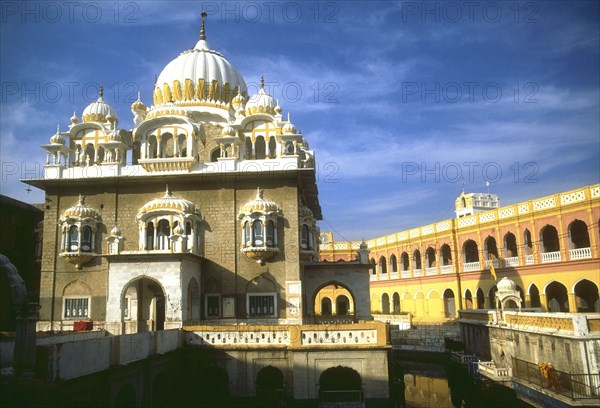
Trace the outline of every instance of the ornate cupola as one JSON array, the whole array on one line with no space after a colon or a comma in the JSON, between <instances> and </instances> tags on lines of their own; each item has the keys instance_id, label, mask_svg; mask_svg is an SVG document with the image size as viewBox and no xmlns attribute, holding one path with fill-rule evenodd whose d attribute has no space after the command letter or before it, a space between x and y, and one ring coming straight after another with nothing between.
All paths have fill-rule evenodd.
<instances>
[{"instance_id":1,"label":"ornate cupola","mask_svg":"<svg viewBox=\"0 0 600 408\"><path fill-rule=\"evenodd\" d=\"M201 219L200 212L191 201L174 196L167 185L165 194L161 198L153 199L138 210L137 219L140 231L139 240L139 246L141 250L150 251L183 252L190 252L200 255L202 242L200 230Z\"/></svg>"},{"instance_id":2,"label":"ornate cupola","mask_svg":"<svg viewBox=\"0 0 600 408\"><path fill-rule=\"evenodd\" d=\"M46 151L46 167L61 167L66 166L69 154L69 150L65 143L65 139L63 134L60 130L60 126L57 124L57 129L55 134L50 137L49 144L40 146Z\"/></svg>"},{"instance_id":3,"label":"ornate cupola","mask_svg":"<svg viewBox=\"0 0 600 408\"><path fill-rule=\"evenodd\" d=\"M138 92L138 96L137 100L132 103L131 108L131 112L133 113L134 117L134 126L136 126L140 124L146 117L147 112L147 108L145 104L141 101L140 94L139 90Z\"/></svg>"},{"instance_id":4,"label":"ornate cupola","mask_svg":"<svg viewBox=\"0 0 600 408\"><path fill-rule=\"evenodd\" d=\"M275 203L265 200L263 190L257 189L256 197L242 206L237 218L241 221L242 235L242 246L241 251L248 257L255 260L261 264L279 252L278 243L278 227L279 220L282 216L281 210Z\"/></svg>"},{"instance_id":5,"label":"ornate cupola","mask_svg":"<svg viewBox=\"0 0 600 408\"><path fill-rule=\"evenodd\" d=\"M311 210L300 200L298 209L300 238L300 255L301 259L306 261L317 260L318 252L318 245L315 237L319 237L319 232L316 224L316 220Z\"/></svg>"},{"instance_id":6,"label":"ornate cupola","mask_svg":"<svg viewBox=\"0 0 600 408\"><path fill-rule=\"evenodd\" d=\"M93 122L104 123L108 121L115 124L115 127L118 123L118 116L116 111L109 104L104 101L103 97L104 93L102 84L100 84L99 92L99 96L97 100L87 106L84 110L82 114L82 122Z\"/></svg>"},{"instance_id":7,"label":"ornate cupola","mask_svg":"<svg viewBox=\"0 0 600 408\"><path fill-rule=\"evenodd\" d=\"M61 226L62 236L60 256L69 262L74 264L80 269L86 263L98 255L97 251L96 238L98 231L98 226L101 221L101 215L97 210L86 205L85 200L85 196L81 195L76 205L65 210L59 220L59 225Z\"/></svg>"},{"instance_id":8,"label":"ornate cupola","mask_svg":"<svg viewBox=\"0 0 600 408\"><path fill-rule=\"evenodd\" d=\"M265 91L264 86L264 78L265 77L261 76L260 83L260 87L257 93L254 94L248 101L245 107L246 115L247 116L254 114L265 113L273 115L279 113L275 111L278 105L274 98Z\"/></svg>"},{"instance_id":9,"label":"ornate cupola","mask_svg":"<svg viewBox=\"0 0 600 408\"><path fill-rule=\"evenodd\" d=\"M246 84L241 74L222 54L210 48L206 40L205 21L207 14L202 11L202 23L200 37L194 48L183 52L166 66L157 78L154 90L154 105L159 106L172 101L175 105L196 106L210 106L220 108L229 109L231 101L238 93L247 94Z\"/></svg>"}]
</instances>

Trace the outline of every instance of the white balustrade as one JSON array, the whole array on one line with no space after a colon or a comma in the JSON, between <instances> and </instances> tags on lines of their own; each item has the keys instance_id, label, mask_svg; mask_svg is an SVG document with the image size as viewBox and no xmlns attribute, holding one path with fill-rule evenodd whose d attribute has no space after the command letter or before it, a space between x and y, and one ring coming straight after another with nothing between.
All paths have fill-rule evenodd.
<instances>
[{"instance_id":1,"label":"white balustrade","mask_svg":"<svg viewBox=\"0 0 600 408\"><path fill-rule=\"evenodd\" d=\"M370 277L370 281L377 281L377 275L373 274L371 274Z\"/></svg>"},{"instance_id":2,"label":"white balustrade","mask_svg":"<svg viewBox=\"0 0 600 408\"><path fill-rule=\"evenodd\" d=\"M390 277L390 279L398 279L399 275L398 272L391 272Z\"/></svg>"},{"instance_id":3,"label":"white balustrade","mask_svg":"<svg viewBox=\"0 0 600 408\"><path fill-rule=\"evenodd\" d=\"M426 275L427 276L437 275L437 271L436 267L427 267L425 271Z\"/></svg>"},{"instance_id":4,"label":"white balustrade","mask_svg":"<svg viewBox=\"0 0 600 408\"><path fill-rule=\"evenodd\" d=\"M453 265L442 265L441 268L441 272L442 274L446 274L453 273Z\"/></svg>"},{"instance_id":5,"label":"white balustrade","mask_svg":"<svg viewBox=\"0 0 600 408\"><path fill-rule=\"evenodd\" d=\"M413 272L413 276L416 277L421 277L423 276L423 272L422 269L414 269Z\"/></svg>"},{"instance_id":6,"label":"white balustrade","mask_svg":"<svg viewBox=\"0 0 600 408\"><path fill-rule=\"evenodd\" d=\"M592 254L590 246L586 248L571 249L569 252L570 254L570 260L588 259L592 258Z\"/></svg>"},{"instance_id":7,"label":"white balustrade","mask_svg":"<svg viewBox=\"0 0 600 408\"><path fill-rule=\"evenodd\" d=\"M534 255L532 254L528 255L526 255L525 261L526 265L529 265L534 264Z\"/></svg>"},{"instance_id":8,"label":"white balustrade","mask_svg":"<svg viewBox=\"0 0 600 408\"><path fill-rule=\"evenodd\" d=\"M401 271L401 278L410 278L411 274L410 276L410 271L406 270L407 271Z\"/></svg>"},{"instance_id":9,"label":"white balustrade","mask_svg":"<svg viewBox=\"0 0 600 408\"><path fill-rule=\"evenodd\" d=\"M518 257L507 257L509 258L504 258L504 266L507 267L515 267L519 266L519 261Z\"/></svg>"},{"instance_id":10,"label":"white balustrade","mask_svg":"<svg viewBox=\"0 0 600 408\"><path fill-rule=\"evenodd\" d=\"M561 255L560 251L556 251L552 252L548 252L542 253L542 263L560 262L561 260Z\"/></svg>"},{"instance_id":11,"label":"white balustrade","mask_svg":"<svg viewBox=\"0 0 600 408\"><path fill-rule=\"evenodd\" d=\"M473 262L463 263L463 269L465 272L472 271L476 271L482 269L480 268L480 264L477 260L477 262Z\"/></svg>"},{"instance_id":12,"label":"white balustrade","mask_svg":"<svg viewBox=\"0 0 600 408\"><path fill-rule=\"evenodd\" d=\"M498 259L494 259L491 261L493 264L494 268L499 268L499 261ZM485 263L485 265L486 269L490 269L490 260L486 260Z\"/></svg>"}]
</instances>

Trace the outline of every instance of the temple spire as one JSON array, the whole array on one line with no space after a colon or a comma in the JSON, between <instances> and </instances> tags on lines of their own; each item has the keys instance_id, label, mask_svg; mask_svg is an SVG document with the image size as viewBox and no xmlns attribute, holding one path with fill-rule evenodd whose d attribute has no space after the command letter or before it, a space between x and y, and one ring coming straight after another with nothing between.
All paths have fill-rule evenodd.
<instances>
[{"instance_id":1,"label":"temple spire","mask_svg":"<svg viewBox=\"0 0 600 408\"><path fill-rule=\"evenodd\" d=\"M202 19L200 35L200 40L206 40L205 25L205 20L207 16L207 13L203 10L201 14Z\"/></svg>"},{"instance_id":2,"label":"temple spire","mask_svg":"<svg viewBox=\"0 0 600 408\"><path fill-rule=\"evenodd\" d=\"M99 98L103 98L104 92L103 84L100 84L99 89Z\"/></svg>"}]
</instances>

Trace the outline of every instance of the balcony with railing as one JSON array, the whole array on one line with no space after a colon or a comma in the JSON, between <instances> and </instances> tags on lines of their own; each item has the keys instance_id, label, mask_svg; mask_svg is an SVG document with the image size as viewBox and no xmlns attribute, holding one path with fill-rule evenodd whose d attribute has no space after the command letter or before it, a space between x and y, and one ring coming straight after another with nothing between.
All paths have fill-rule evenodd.
<instances>
[{"instance_id":1,"label":"balcony with railing","mask_svg":"<svg viewBox=\"0 0 600 408\"><path fill-rule=\"evenodd\" d=\"M496 268L500 268L500 264L498 259L495 259L491 260L487 260L485 261L485 265L486 269L489 269L490 267L490 263L491 261L495 269Z\"/></svg>"},{"instance_id":2,"label":"balcony with railing","mask_svg":"<svg viewBox=\"0 0 600 408\"><path fill-rule=\"evenodd\" d=\"M532 254L528 254L530 255L526 255L525 259L525 263L526 265L530 265L534 264L534 255Z\"/></svg>"},{"instance_id":3,"label":"balcony with railing","mask_svg":"<svg viewBox=\"0 0 600 408\"><path fill-rule=\"evenodd\" d=\"M453 273L453 265L442 265L441 268L441 273L444 274L448 274Z\"/></svg>"},{"instance_id":4,"label":"balcony with railing","mask_svg":"<svg viewBox=\"0 0 600 408\"><path fill-rule=\"evenodd\" d=\"M510 367L506 368L502 367L496 367L494 361L480 361L478 365L478 371L481 375L491 379L495 381L503 382L504 381L512 381L512 370Z\"/></svg>"},{"instance_id":5,"label":"balcony with railing","mask_svg":"<svg viewBox=\"0 0 600 408\"><path fill-rule=\"evenodd\" d=\"M504 267L518 267L519 265L519 260L517 256L513 257L510 257L504 258Z\"/></svg>"},{"instance_id":6,"label":"balcony with railing","mask_svg":"<svg viewBox=\"0 0 600 408\"><path fill-rule=\"evenodd\" d=\"M402 271L401 272L401 278L410 278L411 276L410 271L408 270L404 270Z\"/></svg>"},{"instance_id":7,"label":"balcony with railing","mask_svg":"<svg viewBox=\"0 0 600 408\"><path fill-rule=\"evenodd\" d=\"M427 267L425 270L426 276L432 276L437 274L437 268L435 267Z\"/></svg>"},{"instance_id":8,"label":"balcony with railing","mask_svg":"<svg viewBox=\"0 0 600 408\"><path fill-rule=\"evenodd\" d=\"M377 280L377 275L375 274L371 274L370 277L370 281L377 281L378 279Z\"/></svg>"},{"instance_id":9,"label":"balcony with railing","mask_svg":"<svg viewBox=\"0 0 600 408\"><path fill-rule=\"evenodd\" d=\"M399 275L397 271L393 272L391 272L390 275L390 279L398 279Z\"/></svg>"},{"instance_id":10,"label":"balcony with railing","mask_svg":"<svg viewBox=\"0 0 600 408\"><path fill-rule=\"evenodd\" d=\"M463 263L463 270L466 272L473 271L477 271L481 269L479 260L475 262L469 262Z\"/></svg>"},{"instance_id":11,"label":"balcony with railing","mask_svg":"<svg viewBox=\"0 0 600 408\"><path fill-rule=\"evenodd\" d=\"M423 276L423 272L422 269L414 269L413 272L413 277L421 277Z\"/></svg>"},{"instance_id":12,"label":"balcony with railing","mask_svg":"<svg viewBox=\"0 0 600 408\"><path fill-rule=\"evenodd\" d=\"M600 374L581 374L567 373L556 369L550 366L544 369L537 364L519 359L512 358L513 379L517 380L527 386L533 385L542 390L547 394L557 394L568 398L574 401L578 401L578 405L600 406Z\"/></svg>"},{"instance_id":13,"label":"balcony with railing","mask_svg":"<svg viewBox=\"0 0 600 408\"><path fill-rule=\"evenodd\" d=\"M592 258L592 252L590 247L585 248L569 249L570 260L573 260L588 259Z\"/></svg>"},{"instance_id":14,"label":"balcony with railing","mask_svg":"<svg viewBox=\"0 0 600 408\"><path fill-rule=\"evenodd\" d=\"M561 255L560 251L554 251L552 252L546 252L542 253L542 263L546 263L559 262L561 261Z\"/></svg>"}]
</instances>

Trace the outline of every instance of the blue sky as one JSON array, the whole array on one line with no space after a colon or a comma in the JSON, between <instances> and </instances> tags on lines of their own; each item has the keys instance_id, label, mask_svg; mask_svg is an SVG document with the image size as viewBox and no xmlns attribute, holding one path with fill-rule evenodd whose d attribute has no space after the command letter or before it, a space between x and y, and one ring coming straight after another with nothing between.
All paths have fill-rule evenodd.
<instances>
[{"instance_id":1,"label":"blue sky","mask_svg":"<svg viewBox=\"0 0 600 408\"><path fill-rule=\"evenodd\" d=\"M74 110L79 116L86 105L97 97L97 84L104 83L105 97L118 111L121 128L132 128L130 105L140 89L143 101L150 105L154 77L181 52L193 47L198 37L202 5L208 10L207 39L212 48L224 54L241 72L252 91L263 73L267 87L316 151L320 197L323 213L322 230L335 230L337 239L357 240L374 237L453 217L454 200L461 190L461 175L467 192L487 191L485 184L507 204L600 182L599 2L593 1L473 2L219 2L30 2L2 1L0 67L2 90L0 124L1 193L31 203L43 201L43 192L36 189L29 193L19 179L39 176L46 156L39 145L47 142L59 123L65 129Z\"/></svg>"}]
</instances>

